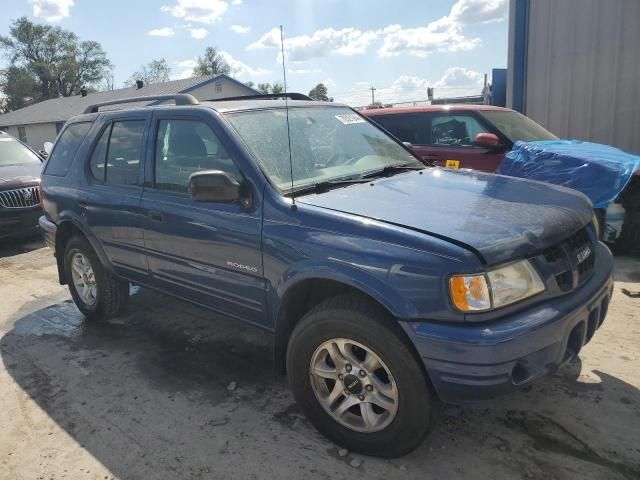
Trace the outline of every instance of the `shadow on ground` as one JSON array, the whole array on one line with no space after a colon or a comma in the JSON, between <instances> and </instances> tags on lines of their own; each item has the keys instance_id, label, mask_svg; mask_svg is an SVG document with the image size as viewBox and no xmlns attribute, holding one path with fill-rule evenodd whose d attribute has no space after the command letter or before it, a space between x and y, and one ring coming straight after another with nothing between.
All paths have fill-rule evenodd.
<instances>
[{"instance_id":1,"label":"shadow on ground","mask_svg":"<svg viewBox=\"0 0 640 480\"><path fill-rule=\"evenodd\" d=\"M5 257L9 257L25 253L44 247L45 245L44 241L41 236L39 234L28 237L16 239L10 239L0 240L0 258Z\"/></svg>"},{"instance_id":2,"label":"shadow on ground","mask_svg":"<svg viewBox=\"0 0 640 480\"><path fill-rule=\"evenodd\" d=\"M633 386L603 372L593 372L587 380L581 377L581 365L578 360L527 392L473 406L445 406L431 436L421 447L407 457L390 461L368 458L356 469L349 465L354 456L339 457L336 448L317 434L298 411L283 380L273 378L270 334L156 293L142 290L133 295L125 316L106 323L88 323L69 301L15 319L14 328L0 340L0 354L7 370L20 387L75 440L118 478L341 478L364 475L375 478L589 478L640 479L640 392Z\"/></svg>"}]
</instances>

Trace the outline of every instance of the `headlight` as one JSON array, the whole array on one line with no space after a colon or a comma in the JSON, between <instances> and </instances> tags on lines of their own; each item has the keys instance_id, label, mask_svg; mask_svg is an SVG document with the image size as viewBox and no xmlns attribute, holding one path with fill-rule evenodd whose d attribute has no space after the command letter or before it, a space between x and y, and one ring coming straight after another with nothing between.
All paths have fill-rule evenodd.
<instances>
[{"instance_id":1,"label":"headlight","mask_svg":"<svg viewBox=\"0 0 640 480\"><path fill-rule=\"evenodd\" d=\"M472 312L485 311L505 306L530 297L545 291L544 285L536 271L526 259L492 269L483 274L465 275L455 275L450 278L450 288L452 300L456 308L464 312Z\"/></svg>"}]
</instances>

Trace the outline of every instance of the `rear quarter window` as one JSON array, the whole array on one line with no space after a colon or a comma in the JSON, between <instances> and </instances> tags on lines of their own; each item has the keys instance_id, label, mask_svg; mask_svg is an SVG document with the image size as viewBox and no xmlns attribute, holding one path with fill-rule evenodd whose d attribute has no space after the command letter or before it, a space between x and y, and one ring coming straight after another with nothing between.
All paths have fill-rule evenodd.
<instances>
[{"instance_id":1,"label":"rear quarter window","mask_svg":"<svg viewBox=\"0 0 640 480\"><path fill-rule=\"evenodd\" d=\"M66 176L74 158L91 125L91 122L73 123L63 130L52 151L48 158L44 173L47 175L60 176Z\"/></svg>"}]
</instances>

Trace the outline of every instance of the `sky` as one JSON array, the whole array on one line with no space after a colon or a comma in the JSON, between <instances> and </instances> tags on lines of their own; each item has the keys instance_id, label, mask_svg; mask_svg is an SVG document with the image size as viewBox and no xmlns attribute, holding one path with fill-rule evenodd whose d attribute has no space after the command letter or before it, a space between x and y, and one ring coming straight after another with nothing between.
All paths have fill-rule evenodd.
<instances>
[{"instance_id":1,"label":"sky","mask_svg":"<svg viewBox=\"0 0 640 480\"><path fill-rule=\"evenodd\" d=\"M160 57L166 59L171 69L172 78L189 77L197 56L204 54L206 46L215 46L231 66L235 79L257 83L283 81L279 26L283 25L288 91L306 93L321 81L327 86L329 96L353 106L367 105L371 100L371 86L375 88L375 101L390 103L425 99L427 87L434 87L435 97L480 94L485 73L491 75L491 68L506 68L508 0L262 0L10 0L0 10L0 34L7 35L11 21L21 16L73 31L83 40L94 40L100 42L114 66L113 73L117 89L142 65ZM7 66L7 59L2 58L0 66Z\"/></svg>"}]
</instances>

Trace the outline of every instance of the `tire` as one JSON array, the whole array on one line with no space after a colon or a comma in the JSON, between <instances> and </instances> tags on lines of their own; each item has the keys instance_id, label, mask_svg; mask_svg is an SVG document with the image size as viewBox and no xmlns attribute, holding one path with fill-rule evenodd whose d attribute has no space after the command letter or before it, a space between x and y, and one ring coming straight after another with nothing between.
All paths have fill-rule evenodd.
<instances>
[{"instance_id":1,"label":"tire","mask_svg":"<svg viewBox=\"0 0 640 480\"><path fill-rule=\"evenodd\" d=\"M437 401L423 366L411 344L395 321L382 308L365 298L357 295L341 295L327 300L308 312L295 328L290 338L287 353L287 369L290 385L296 400L311 423L323 434L337 444L351 451L374 456L392 458L407 454L417 447L429 433ZM349 372L342 366L341 355L334 350L334 344L349 352L346 358L359 361ZM359 401L338 418L331 410L339 411L343 401L355 402ZM359 369L367 364L367 359L373 359L371 365L381 365L377 370L368 369L361 379ZM342 375L335 380L312 374L312 363L319 366L313 371L333 376ZM334 393L332 386L344 392L335 403L331 403ZM382 397L375 386L385 386ZM360 378L362 385L356 385L354 376ZM395 401L388 401L396 391ZM365 421L365 417L375 418L375 421ZM364 384L372 380L372 385ZM363 386L370 390L360 390ZM377 400L368 395L376 395ZM375 402L386 407L381 408Z\"/></svg>"},{"instance_id":2,"label":"tire","mask_svg":"<svg viewBox=\"0 0 640 480\"><path fill-rule=\"evenodd\" d=\"M129 283L121 279L105 269L90 244L85 238L76 236L71 238L65 247L64 260L65 274L71 295L77 307L90 320L100 320L110 318L118 315L125 307L129 294ZM74 277L74 268L72 264L75 258L79 260L79 256L83 257L93 272L91 284L95 284L94 295L84 296Z\"/></svg>"}]
</instances>

